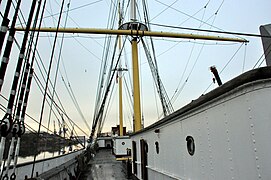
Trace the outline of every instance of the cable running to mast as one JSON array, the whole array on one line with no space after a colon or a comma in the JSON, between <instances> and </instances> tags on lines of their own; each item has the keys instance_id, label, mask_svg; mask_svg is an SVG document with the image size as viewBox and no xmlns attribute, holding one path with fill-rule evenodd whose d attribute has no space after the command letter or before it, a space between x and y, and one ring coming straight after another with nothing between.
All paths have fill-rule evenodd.
<instances>
[{"instance_id":1,"label":"cable running to mast","mask_svg":"<svg viewBox=\"0 0 271 180\"><path fill-rule=\"evenodd\" d=\"M29 58L31 49L33 44L34 38L34 32L31 32L30 37L30 41L26 58L24 63L26 67L25 66L24 72L22 75L22 85L20 90L20 94L17 95L19 101L17 106L15 119L13 122L13 127L11 143L9 151L8 156L6 171L4 177L5 178L9 177L8 176L8 172L10 167L10 165L14 151L15 144L14 142L17 137L17 144L16 149L15 156L17 155L18 157L19 149L18 142L20 145L20 137L24 134L25 130L25 128L24 121L20 121L20 115L25 92L27 84L27 80L30 68ZM36 17L35 15L33 27L36 27L40 10L41 5L41 1L39 1L38 7L36 13ZM16 176L14 172L11 177L13 180Z\"/></svg>"},{"instance_id":2,"label":"cable running to mast","mask_svg":"<svg viewBox=\"0 0 271 180\"><path fill-rule=\"evenodd\" d=\"M45 88L44 95L42 103L41 111L40 116L40 124L38 130L38 134L40 133L40 129L43 118L44 107L45 105L45 101L47 94L48 87L50 74L51 71L53 58L56 44L58 33L58 31L57 31L56 31L53 47L51 54L50 63L49 61L49 66L48 70L46 83ZM64 7L64 4L65 0L62 0L62 4L61 6L59 18L57 26L57 30L58 30L58 29L60 25L60 21L62 16L62 12ZM35 165L36 159L36 154L34 157L32 170L31 177L32 178L33 178Z\"/></svg>"},{"instance_id":3,"label":"cable running to mast","mask_svg":"<svg viewBox=\"0 0 271 180\"><path fill-rule=\"evenodd\" d=\"M12 23L10 27L9 34L7 40L5 49L3 55L1 63L0 72L0 93L3 85L6 72L7 66L9 62L10 55L13 43L13 42L15 35L15 27L17 19L20 6L21 2L21 0L18 0L13 17ZM0 51L1 53L1 49Z\"/></svg>"},{"instance_id":4,"label":"cable running to mast","mask_svg":"<svg viewBox=\"0 0 271 180\"><path fill-rule=\"evenodd\" d=\"M51 98L52 101L51 101L49 113L48 122L48 130L49 128L51 119L51 115L52 111L53 103L55 92L57 80L59 70L59 66L61 58L62 49L63 49L64 40L64 36L65 36L63 32L60 45L59 55L57 61L57 65L56 67L54 79L53 90ZM66 28L67 23L67 19L69 11L70 5L71 0L69 0L68 4L67 5L67 11L65 20L64 24L64 28Z\"/></svg>"},{"instance_id":5,"label":"cable running to mast","mask_svg":"<svg viewBox=\"0 0 271 180\"><path fill-rule=\"evenodd\" d=\"M12 0L8 0L6 4L4 15L2 21L2 23L0 29L0 54L1 54L3 43L4 45L4 41L7 30L8 32L8 27L10 20L9 21L8 16L11 6Z\"/></svg>"},{"instance_id":6,"label":"cable running to mast","mask_svg":"<svg viewBox=\"0 0 271 180\"><path fill-rule=\"evenodd\" d=\"M37 1L35 0L32 3L26 28L22 43L20 52L18 60L14 77L12 85L12 87L8 103L7 110L7 111L0 123L1 136L0 151L0 166L2 165L3 155L5 144L6 137L10 132L13 127L12 112L13 107L17 89L18 83L19 78L23 61L25 52L28 35L34 13L35 8L36 4ZM15 125L14 129L16 131L20 130Z\"/></svg>"}]
</instances>

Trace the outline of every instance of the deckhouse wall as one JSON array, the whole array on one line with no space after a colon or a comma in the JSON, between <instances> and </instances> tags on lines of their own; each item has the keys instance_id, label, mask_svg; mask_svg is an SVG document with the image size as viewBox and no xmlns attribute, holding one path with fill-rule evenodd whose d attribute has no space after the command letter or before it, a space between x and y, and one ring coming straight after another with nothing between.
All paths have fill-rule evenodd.
<instances>
[{"instance_id":1,"label":"deckhouse wall","mask_svg":"<svg viewBox=\"0 0 271 180\"><path fill-rule=\"evenodd\" d=\"M230 91L187 112L174 117L166 122L153 127L131 136L131 140L136 143L136 160L133 164L133 175L139 179L206 179L268 179L271 175L271 152L271 143L270 139L271 135L271 113L270 109L271 97L271 79L260 80L245 84ZM195 146L195 151L193 155L188 154L187 139L189 136L193 138ZM142 151L147 157L147 163L146 168L147 178L142 167ZM146 143L145 150L141 151L140 143L143 139ZM136 174L134 166L137 166Z\"/></svg>"}]
</instances>

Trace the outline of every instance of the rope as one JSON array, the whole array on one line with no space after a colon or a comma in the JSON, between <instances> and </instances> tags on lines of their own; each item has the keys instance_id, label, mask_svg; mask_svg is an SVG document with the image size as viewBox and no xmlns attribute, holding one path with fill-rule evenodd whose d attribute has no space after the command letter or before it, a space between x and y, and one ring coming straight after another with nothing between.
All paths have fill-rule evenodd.
<instances>
[{"instance_id":1,"label":"rope","mask_svg":"<svg viewBox=\"0 0 271 180\"><path fill-rule=\"evenodd\" d=\"M61 58L62 48L63 50L64 36L64 32L62 35L60 46L59 54L58 58L57 63L55 74L55 77L53 86L53 90L51 98L52 101L51 101L49 113L48 122L48 130L49 128L49 127L51 119L51 115L52 111L53 103L55 92L57 79L59 70L59 66ZM64 28L66 28L67 23L67 19L69 11L70 5L71 0L69 0L68 4L67 5L67 11L65 20L64 24Z\"/></svg>"},{"instance_id":2,"label":"rope","mask_svg":"<svg viewBox=\"0 0 271 180\"><path fill-rule=\"evenodd\" d=\"M32 60L31 65L27 62L25 73L23 80L23 83L20 96L20 100L18 105L16 117L15 122L16 120L20 129L18 133L17 143L14 156L14 161L13 172L10 177L10 179L16 179L16 175L15 172L17 164L19 153L20 147L20 143L21 135L23 135L25 131L25 125L24 120L27 104L33 74L33 65L35 54L36 46L37 48L38 34L36 40L36 41L34 49L34 53L32 57ZM34 34L36 32L31 32L31 38L28 50L27 57L27 61L29 61L29 57L31 52L31 47L33 42ZM41 5L41 1L39 1L38 10L37 8L36 15L33 26L36 27L37 22ZM23 102L24 90L26 86L26 88L25 96L24 100L23 107L21 115L21 119L19 122L19 118L21 107L21 103ZM10 161L8 160L7 170L5 176L7 177ZM42 13L42 17L43 15L45 6L45 2L43 8ZM13 149L11 147L9 152L13 153ZM27 85L26 85L26 81L28 75L28 81ZM40 29L41 21L40 23L39 27ZM29 71L30 68L30 73Z\"/></svg>"},{"instance_id":3,"label":"rope","mask_svg":"<svg viewBox=\"0 0 271 180\"><path fill-rule=\"evenodd\" d=\"M234 58L235 56L239 51L243 45L244 44L241 44L238 49L237 49L233 55L225 65L221 71L220 71L219 75L224 71L229 64ZM213 83L210 83L210 84L207 88L203 93L204 95L206 93L209 88L210 88Z\"/></svg>"},{"instance_id":4,"label":"rope","mask_svg":"<svg viewBox=\"0 0 271 180\"><path fill-rule=\"evenodd\" d=\"M32 3L30 11L26 29L23 39L19 56L16 68L16 70L12 85L11 93L9 99L7 109L7 111L4 117L1 121L1 136L2 134L1 141L1 145L3 145L5 140L5 138L9 133L11 129L13 124L12 117L12 110L14 103L16 93L18 84L19 77L21 70L25 52L27 40L29 32L29 30L32 20L33 17L36 4L36 0L34 0ZM0 153L0 165L1 167L3 156L4 146L0 147L1 152Z\"/></svg>"},{"instance_id":5,"label":"rope","mask_svg":"<svg viewBox=\"0 0 271 180\"><path fill-rule=\"evenodd\" d=\"M38 51L37 52L39 59L41 59L39 54ZM72 121L69 117L70 122L74 124L76 123L72 122ZM41 60L39 61L42 63L44 70L45 68ZM87 135L86 133L79 128L83 133ZM64 109L62 104L61 103L60 101L61 107L62 105L62 109ZM56 104L53 105L57 107L57 111L59 107L56 106ZM38 78L37 76L35 80L39 79ZM16 43L17 43L16 39L14 39ZM39 66L38 65L39 69L40 70L41 70ZM46 129L46 128L44 125L43 127ZM57 97L59 100L58 94ZM48 99L47 102L48 104ZM65 115L67 116L66 113ZM76 126L78 127L77 124ZM23 19L23 16L22 17ZM18 47L18 44L17 45ZM35 58L36 60L36 57ZM33 121L33 118L32 119Z\"/></svg>"},{"instance_id":6,"label":"rope","mask_svg":"<svg viewBox=\"0 0 271 180\"><path fill-rule=\"evenodd\" d=\"M170 8L172 8L174 4L175 4L180 0L175 0L174 2L169 5L159 13L152 18L149 22L150 22L157 18L158 17ZM145 1L142 2L145 3Z\"/></svg>"},{"instance_id":7,"label":"rope","mask_svg":"<svg viewBox=\"0 0 271 180\"><path fill-rule=\"evenodd\" d=\"M180 11L180 10L173 7L169 7L170 6L158 0L154 0L157 2L161 4L170 8L170 9L175 10L175 11L180 13L186 16L188 16L188 17L200 22L201 23L202 23L209 26L209 27L218 29L219 30L223 30L219 28L208 23L209 22L204 22L204 21L197 18L184 12ZM172 27L174 27L173 25Z\"/></svg>"},{"instance_id":8,"label":"rope","mask_svg":"<svg viewBox=\"0 0 271 180\"><path fill-rule=\"evenodd\" d=\"M104 87L108 87L111 82L110 81L110 73L109 73L107 78L105 81L105 77L107 73L107 69L109 56L112 37L107 35L104 44L103 56L102 60L98 82L95 104L94 114L92 126L92 131L96 131L97 119L101 114L104 99L103 97L107 96L107 88L102 88ZM118 12L117 8L118 9L116 5L115 6L111 0L109 16L107 24L107 28L111 29L114 27L114 23L117 17ZM111 64L111 68L110 66L108 72L111 72L113 64L112 62ZM116 49L117 43L116 41L115 43L114 50ZM112 8L113 5L116 8ZM114 60L112 57L112 61ZM94 134L94 132L90 134Z\"/></svg>"},{"instance_id":9,"label":"rope","mask_svg":"<svg viewBox=\"0 0 271 180\"><path fill-rule=\"evenodd\" d=\"M5 36L8 29L9 21L8 16L11 6L12 0L8 0L6 4L5 10L1 25L0 38L0 53L2 49L2 47L4 43Z\"/></svg>"},{"instance_id":10,"label":"rope","mask_svg":"<svg viewBox=\"0 0 271 180\"><path fill-rule=\"evenodd\" d=\"M77 7L71 8L73 9L68 9L67 11L63 11L62 13L66 13L76 10L87 7L91 5L96 4L104 0L96 0L98 1L91 2ZM49 18L52 17L59 15L59 13L54 13L56 14L50 14L49 16L45 16L43 19ZM58 2L57 4L59 5Z\"/></svg>"},{"instance_id":11,"label":"rope","mask_svg":"<svg viewBox=\"0 0 271 180\"><path fill-rule=\"evenodd\" d=\"M21 2L21 0L19 0L15 9L15 10L12 22L9 33L9 38L7 40L6 46L4 51L3 56L1 63L0 70L0 92L1 92L2 87L4 80L7 66L9 61L8 61L10 57L10 53L12 48L14 36L15 36L15 26L18 14L19 9Z\"/></svg>"},{"instance_id":12,"label":"rope","mask_svg":"<svg viewBox=\"0 0 271 180\"><path fill-rule=\"evenodd\" d=\"M111 76L108 84L105 89L106 89L105 93L103 97L101 105L98 110L98 113L96 115L94 121L93 119L92 130L90 137L92 138L94 136L96 129L98 123L101 123L102 116L104 111L105 103L107 99L108 95L109 92L112 84L113 78L114 80L116 70L120 59L120 56L119 56L114 67L114 68L110 68L110 72L113 69L115 70L111 73ZM118 35L115 42L115 44L113 52L115 52L113 55L112 60L112 61L114 60L117 46L118 42ZM127 39L127 35L123 43L123 45L119 54L121 54L124 48L125 43ZM113 62L110 64L113 65ZM99 128L99 125L98 126Z\"/></svg>"},{"instance_id":13,"label":"rope","mask_svg":"<svg viewBox=\"0 0 271 180\"><path fill-rule=\"evenodd\" d=\"M205 42L203 43L197 58L188 76L182 86L178 91L178 89L180 85L180 82L181 82L184 75L184 72L183 72L181 80L179 83L177 89L175 91L173 97L172 95L172 99L174 98L173 102L175 102L184 88L188 81L189 77L190 77L195 66L199 58L204 46L205 46ZM215 21L218 13L224 2L224 0L223 0L219 7L216 11L214 15L214 18L212 22L211 27L212 28ZM204 15L208 4L209 4L209 0L208 2L204 8L205 9L204 11ZM190 52L192 53L193 50L195 45L195 43L194 42L193 47L192 51ZM203 14L202 21L200 22L203 22L204 16ZM209 21L212 16L209 18L208 18L207 22ZM186 64L185 70L186 72L187 65L189 64ZM190 55L189 60L191 56L191 55L190 53ZM201 27L203 24L200 25L200 26ZM209 85L208 89L210 87ZM174 96L175 94L175 98Z\"/></svg>"},{"instance_id":14,"label":"rope","mask_svg":"<svg viewBox=\"0 0 271 180\"><path fill-rule=\"evenodd\" d=\"M45 101L47 93L49 81L50 73L51 71L53 58L56 44L57 39L58 31L60 25L60 21L62 16L62 13L64 5L65 0L63 0L62 3L61 7L60 14L58 22L57 29L55 36L53 48L51 54L51 55L48 71L47 78L46 82L44 95L42 103L41 111L40 116L40 121L38 130L38 134L40 133L40 129L43 118L44 107L45 105ZM34 173L34 169L36 160L36 156L34 156L33 166L32 169L31 178L33 178Z\"/></svg>"},{"instance_id":15,"label":"rope","mask_svg":"<svg viewBox=\"0 0 271 180\"><path fill-rule=\"evenodd\" d=\"M56 109L57 110L59 115L64 114L66 118L70 121L82 132L86 135L89 135L79 127L67 114L64 109L60 108L54 100L54 105ZM41 92L43 91L44 87L39 87L42 85L38 84L38 86ZM49 100L47 98L46 100L47 104L50 104ZM54 111L53 112L55 116L56 118L57 116ZM34 76L35 80L36 80L36 78L38 77ZM47 93L48 98L50 98L50 97ZM42 125L43 129L45 126Z\"/></svg>"},{"instance_id":16,"label":"rope","mask_svg":"<svg viewBox=\"0 0 271 180\"><path fill-rule=\"evenodd\" d=\"M261 61L261 63L257 66L260 67L264 60L265 59L264 56L266 53L266 58L271 52L271 47L270 49L271 45L271 43L266 49L259 59L258 60L253 67L253 69L255 69L258 63Z\"/></svg>"},{"instance_id":17,"label":"rope","mask_svg":"<svg viewBox=\"0 0 271 180\"><path fill-rule=\"evenodd\" d=\"M149 49L143 41L143 38L142 41L145 51L147 57L149 56L147 55L150 54L148 59L149 59L148 61L155 80L155 82L157 89L158 94L160 98L163 110L164 116L171 114L174 110L170 100L164 87L159 75L158 66L156 56L153 39L154 38L150 37L151 47L152 54L154 63L153 67L150 63L152 63L152 58L150 53L149 53L148 53ZM149 22L150 22L146 2L145 4L145 0L143 3L143 7L145 19L146 24L147 23L149 30L151 29ZM176 2L177 1L175 1L172 5Z\"/></svg>"}]
</instances>

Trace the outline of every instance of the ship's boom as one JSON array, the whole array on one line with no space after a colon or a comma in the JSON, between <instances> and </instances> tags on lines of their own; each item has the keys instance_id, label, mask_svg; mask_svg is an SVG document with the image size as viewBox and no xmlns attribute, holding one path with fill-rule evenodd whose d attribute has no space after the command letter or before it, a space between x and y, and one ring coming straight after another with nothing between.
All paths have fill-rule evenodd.
<instances>
[{"instance_id":1,"label":"ship's boom","mask_svg":"<svg viewBox=\"0 0 271 180\"><path fill-rule=\"evenodd\" d=\"M60 28L59 27L58 32L67 33L72 33L93 34L103 34L118 35L122 35L141 36L161 37L172 38L193 39L206 40L225 41L236 42L247 43L248 41L249 40L238 38L232 38L217 36L202 35L194 34L179 33L173 32L153 31L132 30L128 30L108 29L86 28ZM49 27L39 28L40 33L41 32L55 32L58 30L55 28ZM24 28L16 28L17 31L24 31ZM29 30L32 31L38 31L38 29L33 29L33 28Z\"/></svg>"}]
</instances>

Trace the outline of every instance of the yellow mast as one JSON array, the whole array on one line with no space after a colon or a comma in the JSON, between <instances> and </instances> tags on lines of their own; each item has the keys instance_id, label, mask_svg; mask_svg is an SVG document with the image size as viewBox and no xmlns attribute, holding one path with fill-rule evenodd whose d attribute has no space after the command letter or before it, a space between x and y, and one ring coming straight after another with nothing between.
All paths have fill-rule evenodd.
<instances>
[{"instance_id":1,"label":"yellow mast","mask_svg":"<svg viewBox=\"0 0 271 180\"><path fill-rule=\"evenodd\" d=\"M138 56L138 44L137 46L138 35L135 35L132 39L131 43L132 47L132 57L133 85L133 90L134 110L134 132L140 131L142 127L141 122L141 112L140 93L140 88L139 75ZM131 0L131 18L130 16L131 21L130 26L131 26L131 30L134 28L138 29L138 27L136 15L136 0Z\"/></svg>"},{"instance_id":2,"label":"yellow mast","mask_svg":"<svg viewBox=\"0 0 271 180\"><path fill-rule=\"evenodd\" d=\"M121 60L120 58L119 65L119 69L117 73L119 74L118 78L119 88L119 130L120 136L123 136L123 109L122 92L122 65ZM118 1L119 7L119 27L121 24L121 13L120 4L120 0ZM121 53L122 41L120 34L119 37L119 53Z\"/></svg>"},{"instance_id":3,"label":"yellow mast","mask_svg":"<svg viewBox=\"0 0 271 180\"><path fill-rule=\"evenodd\" d=\"M142 127L141 124L141 112L140 95L140 91L139 74L138 57L138 53L137 38L133 38L132 42L132 61L133 79L133 91L134 109L134 132L140 131Z\"/></svg>"},{"instance_id":4,"label":"yellow mast","mask_svg":"<svg viewBox=\"0 0 271 180\"><path fill-rule=\"evenodd\" d=\"M131 22L121 25L118 30L110 29L83 28L59 28L57 32L73 33L102 34L119 35L117 36L124 35L128 35L132 36L131 47L132 45L132 59L133 81L133 89L134 111L134 131L136 132L142 129L141 119L141 115L140 92L139 73L138 56L138 37L148 36L155 37L159 37L174 38L207 40L224 41L236 42L247 43L248 41L244 39L238 38L229 38L225 37L204 35L192 34L188 34L172 32L162 32L148 31L146 25L143 29L141 28L143 24L137 22L136 17L136 0L131 0ZM120 135L123 136L123 121L122 98L122 73L118 72L119 74L119 101L120 131ZM57 28L46 27L48 28L40 28L39 31L42 32L55 32ZM16 28L16 31L24 31L24 28ZM119 38L119 49L122 45L121 38ZM38 29L30 28L30 31L38 31ZM120 64L119 68L120 72L122 69Z\"/></svg>"},{"instance_id":5,"label":"yellow mast","mask_svg":"<svg viewBox=\"0 0 271 180\"><path fill-rule=\"evenodd\" d=\"M122 75L120 75L119 78L119 124L120 132L120 136L123 136L123 110L122 95ZM120 74L122 74L121 71Z\"/></svg>"}]
</instances>

